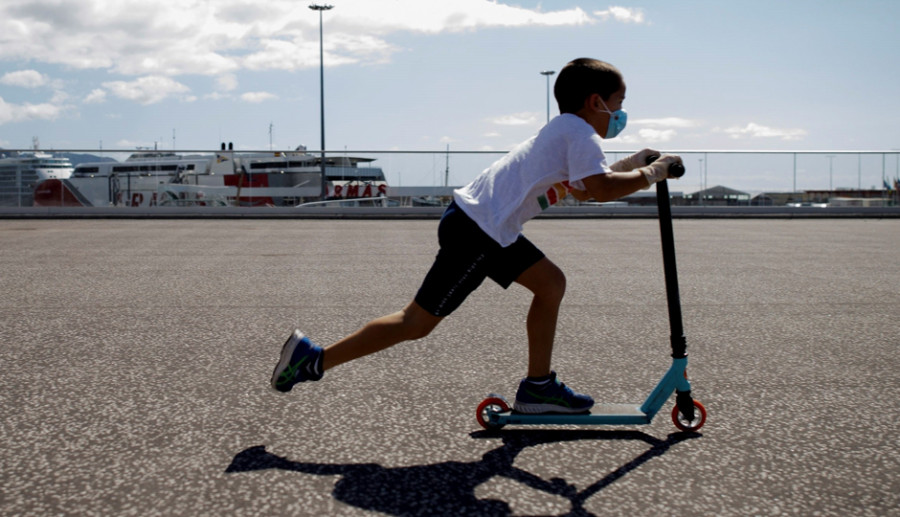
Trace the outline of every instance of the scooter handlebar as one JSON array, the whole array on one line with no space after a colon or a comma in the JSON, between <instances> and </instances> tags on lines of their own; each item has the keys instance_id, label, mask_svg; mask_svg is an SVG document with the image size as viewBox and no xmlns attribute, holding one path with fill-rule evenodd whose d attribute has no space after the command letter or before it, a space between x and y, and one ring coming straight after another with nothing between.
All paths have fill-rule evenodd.
<instances>
[{"instance_id":1,"label":"scooter handlebar","mask_svg":"<svg viewBox=\"0 0 900 517\"><path fill-rule=\"evenodd\" d=\"M669 166L668 172L671 177L678 178L682 177L685 173L685 169L682 163L671 163ZM652 155L647 157L647 166L661 157L658 155Z\"/></svg>"}]
</instances>

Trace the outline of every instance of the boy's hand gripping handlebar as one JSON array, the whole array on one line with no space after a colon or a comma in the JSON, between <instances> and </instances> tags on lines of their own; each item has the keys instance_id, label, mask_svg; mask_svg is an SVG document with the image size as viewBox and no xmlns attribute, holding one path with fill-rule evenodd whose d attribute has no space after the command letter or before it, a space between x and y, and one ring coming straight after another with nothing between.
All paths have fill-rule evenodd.
<instances>
[{"instance_id":1,"label":"boy's hand gripping handlebar","mask_svg":"<svg viewBox=\"0 0 900 517\"><path fill-rule=\"evenodd\" d=\"M679 178L683 176L685 172L685 169L682 163L678 162L670 162L668 169L668 175L674 178ZM660 155L652 155L647 157L647 165L650 165L658 159L660 158Z\"/></svg>"}]
</instances>

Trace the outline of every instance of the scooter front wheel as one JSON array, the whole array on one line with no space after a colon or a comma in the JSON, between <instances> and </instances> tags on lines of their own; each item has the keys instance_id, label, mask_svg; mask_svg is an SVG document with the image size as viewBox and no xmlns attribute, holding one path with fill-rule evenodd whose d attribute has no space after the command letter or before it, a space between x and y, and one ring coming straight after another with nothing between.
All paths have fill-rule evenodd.
<instances>
[{"instance_id":1,"label":"scooter front wheel","mask_svg":"<svg viewBox=\"0 0 900 517\"><path fill-rule=\"evenodd\" d=\"M496 413L508 412L510 409L507 402L503 398L497 397L488 397L481 402L478 406L476 416L478 422L484 429L491 430L497 430L503 427L503 424L498 424L491 422L490 415Z\"/></svg>"},{"instance_id":2,"label":"scooter front wheel","mask_svg":"<svg viewBox=\"0 0 900 517\"><path fill-rule=\"evenodd\" d=\"M673 408L672 415L672 419L675 426L682 431L689 432L694 432L698 430L704 425L707 418L707 413L705 408L698 400L693 400L695 412L693 420L687 420L684 416L678 409L677 405Z\"/></svg>"}]
</instances>

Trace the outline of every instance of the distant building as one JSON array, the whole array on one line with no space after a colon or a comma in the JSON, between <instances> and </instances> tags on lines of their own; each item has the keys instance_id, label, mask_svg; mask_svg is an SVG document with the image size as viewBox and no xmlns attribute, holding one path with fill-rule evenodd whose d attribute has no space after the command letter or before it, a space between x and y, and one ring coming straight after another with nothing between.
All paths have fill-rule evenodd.
<instances>
[{"instance_id":1,"label":"distant building","mask_svg":"<svg viewBox=\"0 0 900 517\"><path fill-rule=\"evenodd\" d=\"M812 190L800 192L767 192L759 194L752 199L750 204L754 206L817 205L846 206L890 206L896 202L896 191L890 191L878 189L858 190L842 189L834 190Z\"/></svg>"},{"instance_id":2,"label":"distant building","mask_svg":"<svg viewBox=\"0 0 900 517\"><path fill-rule=\"evenodd\" d=\"M690 206L702 205L709 206L727 206L750 205L751 194L722 186L715 186L710 188L684 195L684 204Z\"/></svg>"},{"instance_id":3,"label":"distant building","mask_svg":"<svg viewBox=\"0 0 900 517\"><path fill-rule=\"evenodd\" d=\"M790 204L801 203L808 202L806 193L801 191L796 192L767 192L761 193L753 197L750 203L753 206L784 206Z\"/></svg>"},{"instance_id":4,"label":"distant building","mask_svg":"<svg viewBox=\"0 0 900 517\"><path fill-rule=\"evenodd\" d=\"M807 199L806 201L814 203L828 203L833 199L837 198L854 199L885 199L889 200L893 197L892 192L882 189L850 190L852 189L837 189L835 190L810 190L806 191ZM864 202L855 206L867 206Z\"/></svg>"},{"instance_id":5,"label":"distant building","mask_svg":"<svg viewBox=\"0 0 900 517\"><path fill-rule=\"evenodd\" d=\"M895 200L891 198L860 198L838 197L832 197L829 202L829 206L869 207L875 207L894 206Z\"/></svg>"},{"instance_id":6,"label":"distant building","mask_svg":"<svg viewBox=\"0 0 900 517\"><path fill-rule=\"evenodd\" d=\"M627 196L619 199L618 201L626 203L631 206L656 206L657 202L656 191L646 191L642 190ZM670 190L671 205L679 205L683 204L683 192Z\"/></svg>"}]
</instances>

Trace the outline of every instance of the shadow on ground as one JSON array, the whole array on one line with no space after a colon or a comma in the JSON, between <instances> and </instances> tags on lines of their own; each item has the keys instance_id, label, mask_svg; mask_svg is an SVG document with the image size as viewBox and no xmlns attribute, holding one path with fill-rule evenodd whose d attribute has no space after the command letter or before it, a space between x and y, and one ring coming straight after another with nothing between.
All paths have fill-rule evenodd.
<instances>
[{"instance_id":1,"label":"shadow on ground","mask_svg":"<svg viewBox=\"0 0 900 517\"><path fill-rule=\"evenodd\" d=\"M315 475L341 476L332 493L335 499L348 505L392 515L456 514L494 516L511 514L510 505L504 501L476 498L475 488L496 476L505 477L537 490L565 498L571 502L570 516L592 515L584 509L584 502L603 489L655 457L663 455L675 444L703 436L698 433L672 433L664 441L638 431L509 430L497 432L482 431L470 434L475 439L502 439L502 446L485 453L478 462L448 462L392 468L387 468L377 464L330 464L293 461L267 452L264 445L251 447L237 454L225 472L232 473L277 469ZM546 480L514 466L515 459L527 447L544 444L581 440L636 440L646 442L651 448L579 492L564 479L556 478Z\"/></svg>"}]
</instances>

